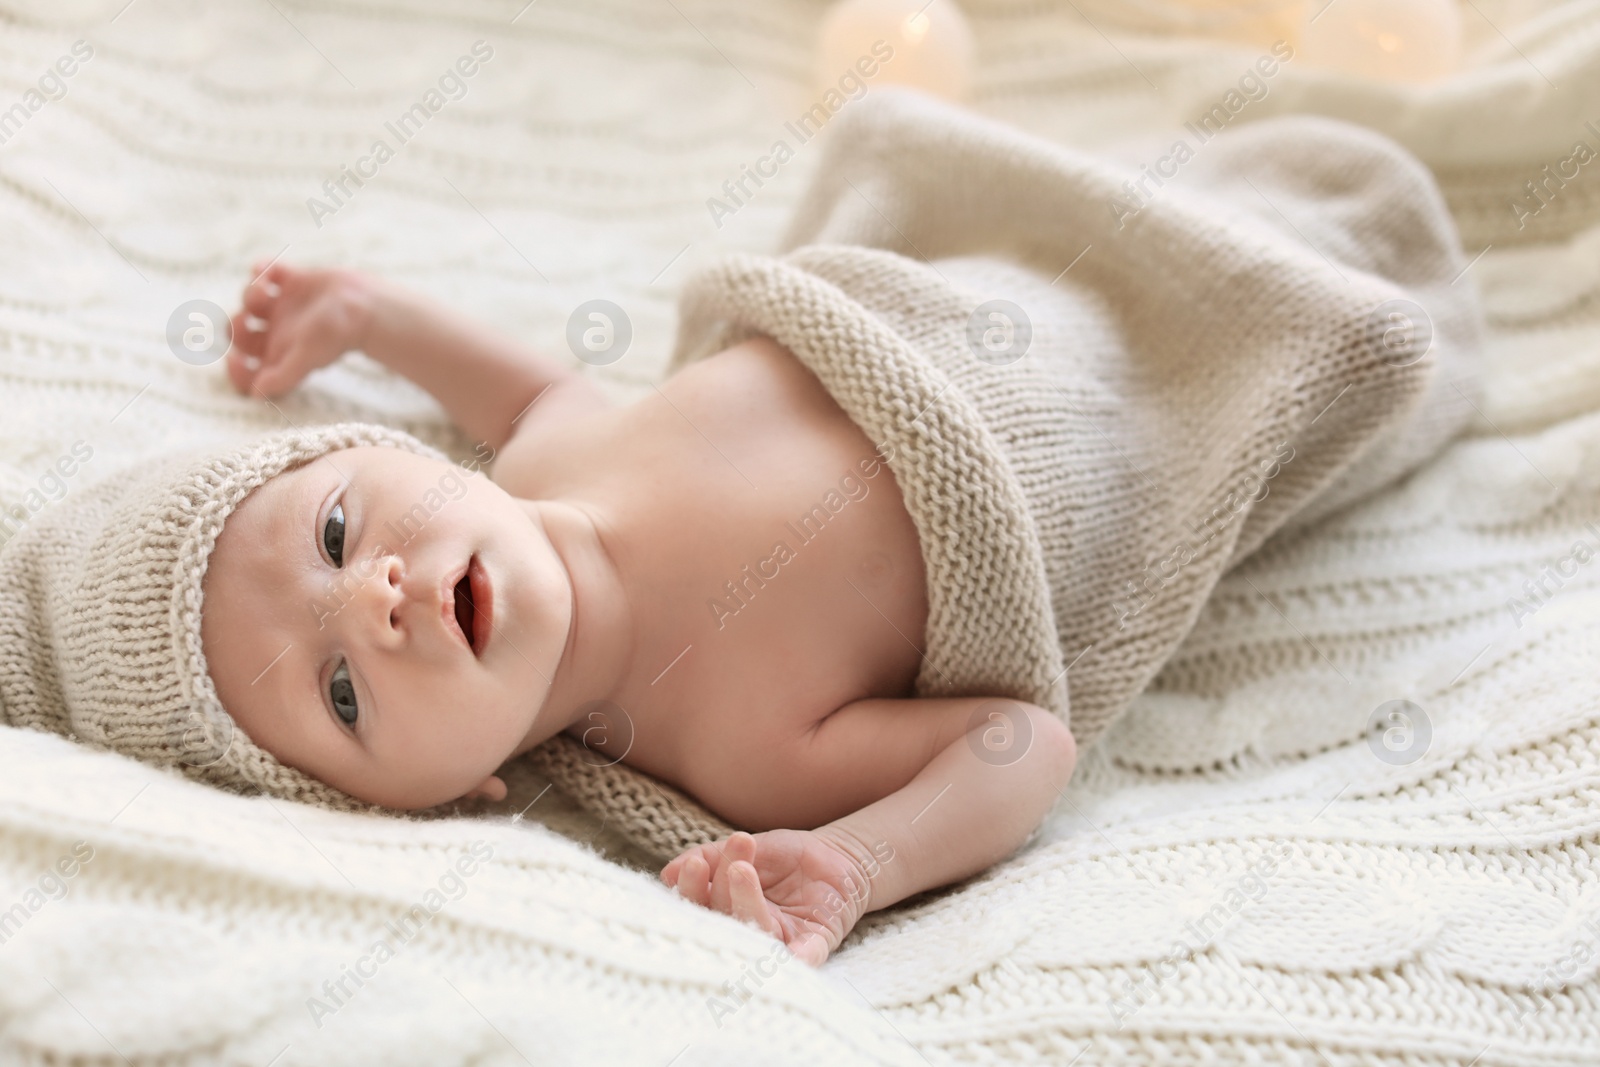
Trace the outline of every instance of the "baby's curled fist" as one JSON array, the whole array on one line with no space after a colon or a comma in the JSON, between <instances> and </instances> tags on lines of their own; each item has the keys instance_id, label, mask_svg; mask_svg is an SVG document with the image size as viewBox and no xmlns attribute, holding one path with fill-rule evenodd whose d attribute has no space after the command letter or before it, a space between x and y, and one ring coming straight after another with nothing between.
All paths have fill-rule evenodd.
<instances>
[{"instance_id":1,"label":"baby's curled fist","mask_svg":"<svg viewBox=\"0 0 1600 1067\"><path fill-rule=\"evenodd\" d=\"M871 907L870 868L843 846L820 832L781 829L755 834L739 831L721 841L695 847L678 855L661 870L661 879L686 899L755 925L786 944L795 956L814 966L820 965Z\"/></svg>"}]
</instances>

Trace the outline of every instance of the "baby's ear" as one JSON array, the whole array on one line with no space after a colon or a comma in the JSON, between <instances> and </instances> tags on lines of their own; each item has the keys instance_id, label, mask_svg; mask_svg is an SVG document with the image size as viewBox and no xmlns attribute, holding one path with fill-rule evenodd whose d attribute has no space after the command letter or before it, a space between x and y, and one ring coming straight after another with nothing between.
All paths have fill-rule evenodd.
<instances>
[{"instance_id":1,"label":"baby's ear","mask_svg":"<svg viewBox=\"0 0 1600 1067\"><path fill-rule=\"evenodd\" d=\"M502 779L494 775L490 775L485 781L465 794L462 800L486 799L492 802L500 802L506 798L508 790Z\"/></svg>"}]
</instances>

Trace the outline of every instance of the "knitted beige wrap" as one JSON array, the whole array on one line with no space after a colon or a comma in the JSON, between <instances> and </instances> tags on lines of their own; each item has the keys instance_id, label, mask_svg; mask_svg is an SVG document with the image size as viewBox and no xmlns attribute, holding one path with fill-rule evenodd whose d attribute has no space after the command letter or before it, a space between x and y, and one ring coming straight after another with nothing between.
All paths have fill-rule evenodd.
<instances>
[{"instance_id":1,"label":"knitted beige wrap","mask_svg":"<svg viewBox=\"0 0 1600 1067\"><path fill-rule=\"evenodd\" d=\"M1309 117L1263 122L1216 137L1185 164L1184 180L1129 213L1131 168L1080 154L913 94L883 90L842 113L778 258L736 255L693 279L684 291L675 367L713 353L740 337L765 333L790 349L887 455L917 529L927 574L929 611L919 695L1004 695L1036 702L1067 719L1081 747L1091 744L1136 696L1186 634L1217 578L1279 528L1326 514L1410 471L1453 436L1471 410L1469 377L1482 329L1470 285L1452 286L1465 266L1452 225L1428 172L1393 143L1359 128ZM993 299L1020 307L1009 349L983 347ZM1132 149L1131 158L1156 158L1162 143Z\"/></svg>"}]
</instances>

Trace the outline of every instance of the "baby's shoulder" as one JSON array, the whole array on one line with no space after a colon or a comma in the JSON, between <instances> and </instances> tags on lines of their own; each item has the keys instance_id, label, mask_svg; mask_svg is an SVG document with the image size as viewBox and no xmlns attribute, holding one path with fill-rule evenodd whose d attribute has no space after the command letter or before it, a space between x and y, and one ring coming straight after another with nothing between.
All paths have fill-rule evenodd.
<instances>
[{"instance_id":1,"label":"baby's shoulder","mask_svg":"<svg viewBox=\"0 0 1600 1067\"><path fill-rule=\"evenodd\" d=\"M756 336L684 367L620 405L604 398L598 384L576 375L550 386L516 421L513 434L497 454L490 476L512 495L533 498L578 490L598 483L679 481L704 475L714 479L743 473L743 484L761 484L746 467L765 465L776 442L794 458L815 451L819 443L836 438L853 438L856 432L814 376L777 342ZM701 461L709 457L725 470L709 471Z\"/></svg>"}]
</instances>

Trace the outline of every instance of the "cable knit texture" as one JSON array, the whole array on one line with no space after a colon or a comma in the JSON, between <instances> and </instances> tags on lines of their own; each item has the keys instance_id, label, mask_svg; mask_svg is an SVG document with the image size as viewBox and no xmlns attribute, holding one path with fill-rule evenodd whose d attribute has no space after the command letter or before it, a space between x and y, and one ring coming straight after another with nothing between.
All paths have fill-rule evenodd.
<instances>
[{"instance_id":1,"label":"cable knit texture","mask_svg":"<svg viewBox=\"0 0 1600 1067\"><path fill-rule=\"evenodd\" d=\"M0 1062L39 1065L597 1064L1286 1064L1376 1067L1578 1067L1600 1057L1600 273L1600 170L1589 164L1523 225L1509 205L1600 118L1600 7L1591 1L1473 0L1464 72L1439 88L1362 84L1290 60L1229 129L1293 111L1351 121L1395 139L1433 172L1467 249L1458 287L1477 287L1488 325L1482 388L1465 437L1392 486L1309 525L1281 530L1219 579L1169 660L1085 755L1065 797L1024 851L966 882L867 917L819 973L776 960L764 935L674 898L619 836L519 769L497 817L415 821L234 794L40 730L0 729ZM660 379L685 281L729 252L770 256L815 184L829 129L717 228L704 205L818 99L808 79L818 1L541 0L521 13L497 0L204 5L140 0L122 12L32 1L9 3L0 45L0 106L15 103L80 36L95 56L0 149L0 391L0 505L39 523L97 480L190 445L208 452L295 425L382 421L466 460L473 455L429 398L362 358L350 357L271 406L234 396L218 371L177 361L160 336L171 309L197 296L231 307L253 256L357 265L400 278L557 354L574 307L602 295L626 308L635 336L622 360L586 371L623 398ZM1062 5L963 0L979 45L972 108L1082 154L1180 127L1214 107L1258 58L1253 49L1121 32L1112 0ZM496 50L472 82L333 216L311 221L305 203L481 37ZM1220 141L1210 142L1119 237L1184 197ZM1330 259L1347 262L1318 229L1328 206L1275 204ZM41 479L79 442L93 457L60 488ZM1416 705L1408 724L1372 715L1400 698ZM1156 158L1143 149L1118 156L1131 172ZM1152 281L1196 273L1172 258ZM1265 203L1252 233L1284 224ZM1054 288L1094 263L1099 243Z\"/></svg>"}]
</instances>

